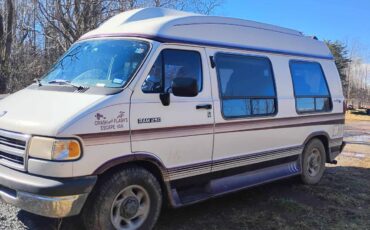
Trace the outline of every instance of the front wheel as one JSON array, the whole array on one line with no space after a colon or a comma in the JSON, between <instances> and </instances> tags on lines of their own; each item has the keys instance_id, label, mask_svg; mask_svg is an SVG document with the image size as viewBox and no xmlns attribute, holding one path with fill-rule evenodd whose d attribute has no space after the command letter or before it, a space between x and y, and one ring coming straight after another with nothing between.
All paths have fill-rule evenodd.
<instances>
[{"instance_id":1,"label":"front wheel","mask_svg":"<svg viewBox=\"0 0 370 230\"><path fill-rule=\"evenodd\" d=\"M162 197L161 188L156 178L149 172L143 168L133 167L119 171L108 177L101 178L106 181L101 182L91 195L82 214L84 223L87 229L116 229L121 230L152 229L159 216L162 204Z\"/></svg>"},{"instance_id":2,"label":"front wheel","mask_svg":"<svg viewBox=\"0 0 370 230\"><path fill-rule=\"evenodd\" d=\"M302 157L302 172L301 177L302 181L306 184L317 184L321 179L323 175L325 170L325 166L326 158L325 148L322 142L318 139L313 139L307 143L304 149Z\"/></svg>"}]
</instances>

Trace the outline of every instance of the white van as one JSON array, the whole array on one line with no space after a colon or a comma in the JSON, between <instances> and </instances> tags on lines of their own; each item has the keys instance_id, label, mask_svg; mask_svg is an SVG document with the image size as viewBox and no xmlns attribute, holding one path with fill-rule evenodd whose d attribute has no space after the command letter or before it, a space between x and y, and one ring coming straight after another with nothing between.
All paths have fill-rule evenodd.
<instances>
[{"instance_id":1,"label":"white van","mask_svg":"<svg viewBox=\"0 0 370 230\"><path fill-rule=\"evenodd\" d=\"M318 183L324 172L326 163L335 163L335 158L343 148L344 100L339 76L332 55L324 43L297 31L250 21L228 18L206 16L159 8L145 8L119 14L79 39L40 81L0 101L0 197L4 201L36 214L57 218L81 214L87 229L149 229L154 226L164 202L173 207L179 207L275 180L298 175L308 184Z\"/></svg>"}]
</instances>

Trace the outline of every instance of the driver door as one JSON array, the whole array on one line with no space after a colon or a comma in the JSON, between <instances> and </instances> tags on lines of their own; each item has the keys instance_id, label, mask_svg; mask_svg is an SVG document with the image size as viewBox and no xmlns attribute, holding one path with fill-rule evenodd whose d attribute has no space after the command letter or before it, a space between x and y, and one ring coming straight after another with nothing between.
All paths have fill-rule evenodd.
<instances>
[{"instance_id":1,"label":"driver door","mask_svg":"<svg viewBox=\"0 0 370 230\"><path fill-rule=\"evenodd\" d=\"M211 172L211 166L213 143L213 130L214 126L213 107L211 87L207 62L204 49L198 48L166 45L158 49L154 58L149 65L144 75L136 85L131 100L131 115L130 120L132 144L132 151L135 153L145 153L157 157L165 166L168 170L171 180L174 180L186 177ZM180 97L174 96L171 92L171 83L174 78L196 78L198 86L198 95L193 97ZM170 97L169 105L166 106L160 98L160 95L166 92L170 93Z\"/></svg>"}]
</instances>

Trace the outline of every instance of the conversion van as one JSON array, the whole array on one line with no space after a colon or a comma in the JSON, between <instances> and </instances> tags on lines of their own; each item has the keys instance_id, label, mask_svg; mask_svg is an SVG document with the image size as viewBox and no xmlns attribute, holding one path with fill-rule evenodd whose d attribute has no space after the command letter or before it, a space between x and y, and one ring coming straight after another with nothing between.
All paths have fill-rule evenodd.
<instances>
[{"instance_id":1,"label":"conversion van","mask_svg":"<svg viewBox=\"0 0 370 230\"><path fill-rule=\"evenodd\" d=\"M326 163L335 163L335 158L343 148L344 100L339 76L331 53L323 42L293 30L255 22L230 18L206 16L159 8L145 8L126 12L113 17L98 28L82 36L38 82L0 101L0 196L2 200L30 212L49 217L59 218L81 214L87 229L149 229L154 226L163 204L179 207L268 182L297 175L305 184L317 184L323 175Z\"/></svg>"}]
</instances>

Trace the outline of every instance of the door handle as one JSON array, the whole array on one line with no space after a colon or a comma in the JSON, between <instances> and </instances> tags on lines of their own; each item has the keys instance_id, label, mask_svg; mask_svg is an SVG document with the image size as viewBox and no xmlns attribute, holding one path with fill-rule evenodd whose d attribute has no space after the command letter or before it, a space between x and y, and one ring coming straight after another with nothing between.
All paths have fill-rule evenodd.
<instances>
[{"instance_id":1,"label":"door handle","mask_svg":"<svg viewBox=\"0 0 370 230\"><path fill-rule=\"evenodd\" d=\"M212 105L210 104L199 104L201 105L197 105L196 108L197 110L202 109L206 109L207 110L212 109Z\"/></svg>"}]
</instances>

